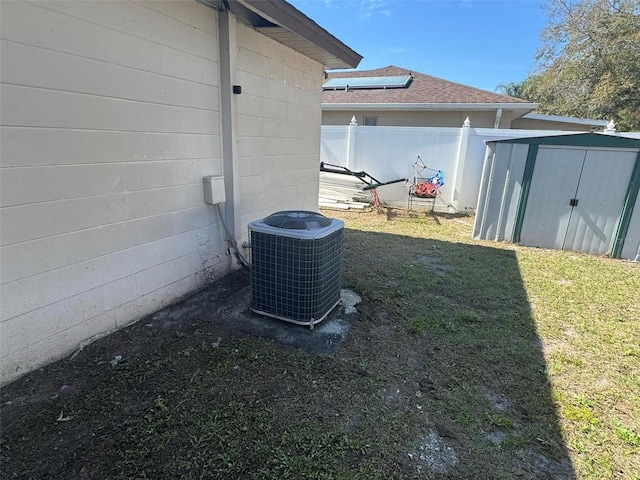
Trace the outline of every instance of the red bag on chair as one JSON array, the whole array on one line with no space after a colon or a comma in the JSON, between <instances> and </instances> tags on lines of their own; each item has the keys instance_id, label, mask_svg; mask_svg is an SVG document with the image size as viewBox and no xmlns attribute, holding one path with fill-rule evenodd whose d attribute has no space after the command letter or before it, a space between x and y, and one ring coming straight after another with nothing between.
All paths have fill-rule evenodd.
<instances>
[{"instance_id":1,"label":"red bag on chair","mask_svg":"<svg viewBox=\"0 0 640 480\"><path fill-rule=\"evenodd\" d=\"M415 185L413 194L416 196L430 198L435 198L438 190L438 185L432 183L427 181L421 181Z\"/></svg>"}]
</instances>

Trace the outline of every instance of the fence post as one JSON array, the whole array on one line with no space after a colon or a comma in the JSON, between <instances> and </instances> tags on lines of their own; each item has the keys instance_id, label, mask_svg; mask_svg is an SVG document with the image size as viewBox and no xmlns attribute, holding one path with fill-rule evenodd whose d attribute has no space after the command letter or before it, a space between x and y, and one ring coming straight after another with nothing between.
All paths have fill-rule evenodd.
<instances>
[{"instance_id":1,"label":"fence post","mask_svg":"<svg viewBox=\"0 0 640 480\"><path fill-rule=\"evenodd\" d=\"M606 127L606 128L604 131L605 134L611 134L616 133L615 122L614 124L613 120L610 120Z\"/></svg>"},{"instance_id":2,"label":"fence post","mask_svg":"<svg viewBox=\"0 0 640 480\"><path fill-rule=\"evenodd\" d=\"M355 147L356 133L357 121L355 115L351 119L348 130L347 146L346 159L346 168L351 170L354 168L355 158Z\"/></svg>"},{"instance_id":3,"label":"fence post","mask_svg":"<svg viewBox=\"0 0 640 480\"><path fill-rule=\"evenodd\" d=\"M470 121L468 117L464 121L461 131L454 171L452 182L453 189L452 196L452 200L451 204L454 210L454 213L459 210L460 199L460 195L467 153L467 149L470 130Z\"/></svg>"}]
</instances>

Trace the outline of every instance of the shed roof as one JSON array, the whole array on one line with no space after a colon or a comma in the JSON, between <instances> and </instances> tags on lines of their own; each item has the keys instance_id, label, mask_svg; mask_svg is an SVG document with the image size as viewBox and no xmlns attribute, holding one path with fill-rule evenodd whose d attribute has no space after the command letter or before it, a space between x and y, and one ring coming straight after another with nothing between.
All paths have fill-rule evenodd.
<instances>
[{"instance_id":1,"label":"shed roof","mask_svg":"<svg viewBox=\"0 0 640 480\"><path fill-rule=\"evenodd\" d=\"M640 148L640 138L626 136L616 133L587 132L587 133L566 134L545 136L523 137L510 139L496 140L489 140L484 143L504 143L527 144L567 146L602 147L627 148Z\"/></svg>"},{"instance_id":2,"label":"shed roof","mask_svg":"<svg viewBox=\"0 0 640 480\"><path fill-rule=\"evenodd\" d=\"M528 101L513 97L499 94L446 80L392 65L382 68L371 70L336 72L328 72L327 79L351 77L357 78L366 77L377 77L411 75L412 79L406 88L339 90L324 90L323 95L323 103L327 105L334 104L474 104L508 105L513 108L519 107L530 110L538 106Z\"/></svg>"}]
</instances>

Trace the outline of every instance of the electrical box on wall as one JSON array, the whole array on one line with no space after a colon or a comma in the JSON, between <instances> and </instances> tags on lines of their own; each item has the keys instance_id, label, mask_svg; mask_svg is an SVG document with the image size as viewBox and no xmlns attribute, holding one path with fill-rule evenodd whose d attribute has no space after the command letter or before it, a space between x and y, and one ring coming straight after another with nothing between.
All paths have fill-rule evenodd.
<instances>
[{"instance_id":1,"label":"electrical box on wall","mask_svg":"<svg viewBox=\"0 0 640 480\"><path fill-rule=\"evenodd\" d=\"M226 199L224 183L224 176L203 176L204 194L204 199L205 203L212 204L224 203Z\"/></svg>"}]
</instances>

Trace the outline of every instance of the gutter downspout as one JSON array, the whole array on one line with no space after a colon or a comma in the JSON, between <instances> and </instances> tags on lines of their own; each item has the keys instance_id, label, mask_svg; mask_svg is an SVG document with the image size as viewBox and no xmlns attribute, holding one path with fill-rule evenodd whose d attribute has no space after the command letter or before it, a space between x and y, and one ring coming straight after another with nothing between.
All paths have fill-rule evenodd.
<instances>
[{"instance_id":1,"label":"gutter downspout","mask_svg":"<svg viewBox=\"0 0 640 480\"><path fill-rule=\"evenodd\" d=\"M239 181L237 169L236 127L237 117L235 100L232 96L232 87L236 69L236 23L235 16L226 10L220 10L218 14L219 52L220 98L220 127L222 166L226 195L226 201L224 205L224 218L229 234L233 237L227 240L231 242L238 241L241 237L239 216L237 210L240 198L239 191Z\"/></svg>"},{"instance_id":2,"label":"gutter downspout","mask_svg":"<svg viewBox=\"0 0 640 480\"><path fill-rule=\"evenodd\" d=\"M503 113L503 109L502 108L498 108L496 112L496 116L493 129L498 129L500 124L501 118Z\"/></svg>"}]
</instances>

